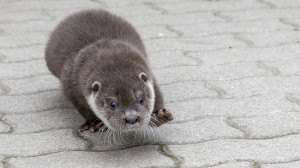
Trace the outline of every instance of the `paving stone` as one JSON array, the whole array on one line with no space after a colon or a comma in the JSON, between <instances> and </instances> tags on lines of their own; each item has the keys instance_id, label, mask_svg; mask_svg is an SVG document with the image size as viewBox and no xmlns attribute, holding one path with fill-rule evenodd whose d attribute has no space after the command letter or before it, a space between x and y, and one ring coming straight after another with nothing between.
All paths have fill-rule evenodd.
<instances>
[{"instance_id":1,"label":"paving stone","mask_svg":"<svg viewBox=\"0 0 300 168\"><path fill-rule=\"evenodd\" d=\"M149 54L149 56L148 56L152 69L156 69L172 67L177 66L196 66L202 64L202 62L198 61L196 58L186 57L184 53L180 51L166 51L164 52L158 52ZM155 63L157 62L161 63L159 64Z\"/></svg>"},{"instance_id":2,"label":"paving stone","mask_svg":"<svg viewBox=\"0 0 300 168\"><path fill-rule=\"evenodd\" d=\"M295 162L291 161L293 162L283 163L279 163L269 164L265 164L261 165L261 168L298 168L300 164L300 161L293 161Z\"/></svg>"},{"instance_id":3,"label":"paving stone","mask_svg":"<svg viewBox=\"0 0 300 168\"><path fill-rule=\"evenodd\" d=\"M267 70L263 68L259 68L257 62L232 62L232 63L216 65L214 66L207 66L203 65L197 66L177 66L169 67L158 69L153 70L155 75L156 73L158 82L163 85L180 82L191 83L204 80L213 81L214 85L218 85L218 83L240 82L241 81L236 79L248 78L252 78L266 76L274 76L273 71ZM266 78L261 80L267 80Z\"/></svg>"},{"instance_id":4,"label":"paving stone","mask_svg":"<svg viewBox=\"0 0 300 168\"><path fill-rule=\"evenodd\" d=\"M76 2L69 0L65 0L63 1L17 1L10 3L6 3L2 4L1 8L3 8L5 12L11 12L28 11L26 12L33 11L54 10L64 10L78 8L90 7L91 8L95 7L95 3L89 1L79 0Z\"/></svg>"},{"instance_id":5,"label":"paving stone","mask_svg":"<svg viewBox=\"0 0 300 168\"><path fill-rule=\"evenodd\" d=\"M268 68L274 71L274 73L277 73L284 76L300 76L300 58L294 58L296 59L286 60L277 61L267 62L263 62L263 63L267 69Z\"/></svg>"},{"instance_id":6,"label":"paving stone","mask_svg":"<svg viewBox=\"0 0 300 168\"><path fill-rule=\"evenodd\" d=\"M184 1L180 3L171 4L159 4L159 8L160 7L169 11L169 13L175 14L180 13L187 13L204 12L213 11L211 12L218 11L229 11L233 10L244 11L249 9L258 8L262 8L266 6L262 4L251 0L237 1L231 0L229 1L196 1L192 3L188 1ZM236 5L231 4L233 3ZM233 2L231 3L228 2Z\"/></svg>"},{"instance_id":7,"label":"paving stone","mask_svg":"<svg viewBox=\"0 0 300 168\"><path fill-rule=\"evenodd\" d=\"M197 14L192 14L172 15L161 15L154 17L156 16L146 15L140 15L124 17L127 20L135 26L139 26L162 25L170 24L171 25L175 25L194 24L198 24L208 22L221 22L224 20L223 19L215 17L210 13L201 13Z\"/></svg>"},{"instance_id":8,"label":"paving stone","mask_svg":"<svg viewBox=\"0 0 300 168\"><path fill-rule=\"evenodd\" d=\"M221 35L217 37L215 36L210 36L203 38L194 38L188 39L190 38L176 39L169 38L163 39L153 39L145 41L146 48L147 48L150 53L153 52L159 52L159 51L167 49L172 51L173 50L187 50L191 51L212 50L226 49L232 47L243 47L246 45L242 42L240 42L236 40L230 35Z\"/></svg>"},{"instance_id":9,"label":"paving stone","mask_svg":"<svg viewBox=\"0 0 300 168\"><path fill-rule=\"evenodd\" d=\"M43 92L51 90L60 90L60 83L58 79L52 75L47 75L45 76L35 76L28 78L8 80L4 80L3 79L2 84L9 87L10 91L7 95L12 95L27 94L31 94L31 95L35 93Z\"/></svg>"},{"instance_id":10,"label":"paving stone","mask_svg":"<svg viewBox=\"0 0 300 168\"><path fill-rule=\"evenodd\" d=\"M6 123L3 121L3 116L0 115L0 135L2 133L6 133L10 131L10 126Z\"/></svg>"},{"instance_id":11,"label":"paving stone","mask_svg":"<svg viewBox=\"0 0 300 168\"><path fill-rule=\"evenodd\" d=\"M300 152L300 148L295 148L300 142L300 135L292 135L288 136L272 139L254 140L237 139L233 140L215 140L197 144L179 145L170 145L169 148L174 155L184 158L183 166L190 167L194 167L209 166L217 164L221 162L230 161L241 160L239 161L248 160L254 160L258 162L286 162L292 160L297 157L299 157Z\"/></svg>"},{"instance_id":12,"label":"paving stone","mask_svg":"<svg viewBox=\"0 0 300 168\"><path fill-rule=\"evenodd\" d=\"M72 108L71 104L64 97L61 91L50 91L46 92L38 93L31 95L23 95L5 96L1 96L0 103L0 112L9 114L16 113L29 113L43 111L57 109L61 109Z\"/></svg>"},{"instance_id":13,"label":"paving stone","mask_svg":"<svg viewBox=\"0 0 300 168\"><path fill-rule=\"evenodd\" d=\"M236 129L230 126L226 123L224 118L218 118L214 119L201 119L199 120L182 123L175 123L164 125L160 127L159 127L158 131L161 137L160 141L164 144L180 144L195 143L213 139L228 138L239 138L243 137L243 132L239 131Z\"/></svg>"},{"instance_id":14,"label":"paving stone","mask_svg":"<svg viewBox=\"0 0 300 168\"><path fill-rule=\"evenodd\" d=\"M168 29L171 28L167 25L157 25L153 26L149 26L146 28L142 26L136 28L139 34L141 35L142 39L147 40L151 39L168 38L176 38L178 36L177 32L175 32ZM152 53L148 52L148 56L149 55ZM151 58L150 55L149 58Z\"/></svg>"},{"instance_id":15,"label":"paving stone","mask_svg":"<svg viewBox=\"0 0 300 168\"><path fill-rule=\"evenodd\" d=\"M181 25L176 25L172 27L176 30L182 31L184 33L184 37L192 37L205 38L205 36L212 35L216 36L216 38L218 38L223 34L234 34L253 33L257 34L257 33L274 31L283 30L294 30L294 28L289 25L284 24L279 22L279 24L277 20L264 20L263 23L259 21L239 22L238 24L234 22L207 22L198 24L194 24L187 26L183 24ZM220 39L220 42L224 41ZM270 40L271 38L267 39ZM260 25L263 24L263 26Z\"/></svg>"},{"instance_id":16,"label":"paving stone","mask_svg":"<svg viewBox=\"0 0 300 168\"><path fill-rule=\"evenodd\" d=\"M243 34L240 36L244 38L248 41L254 42L253 43L254 45L253 46L258 48L267 47L275 47L285 45L289 45L298 44L300 41L300 32L298 31L283 31L277 30L279 31L269 32L260 33L250 34ZM268 37L273 37L271 38Z\"/></svg>"},{"instance_id":17,"label":"paving stone","mask_svg":"<svg viewBox=\"0 0 300 168\"><path fill-rule=\"evenodd\" d=\"M237 62L241 62L262 61L266 64L269 64L275 62L280 62L282 61L283 63L288 62L291 64L293 64L292 60L298 61L298 56L300 53L300 51L297 50L299 46L298 44L292 44L290 45L286 45L267 48L260 48L259 50L256 48L234 48L225 50L221 50L202 52L194 51L196 52L189 52L188 55L198 58L202 60L203 65L212 66L222 64L231 64ZM281 66L276 66L279 68L283 65L279 65ZM288 69L292 71L292 68ZM283 69L284 72L284 68L280 68ZM284 57L281 56L284 55Z\"/></svg>"},{"instance_id":18,"label":"paving stone","mask_svg":"<svg viewBox=\"0 0 300 168\"><path fill-rule=\"evenodd\" d=\"M47 33L52 31L58 23L54 21L32 20L34 21L28 21L26 24L22 23L12 23L0 24L0 27L6 35L18 35L20 36L25 33L30 33L43 32Z\"/></svg>"},{"instance_id":19,"label":"paving stone","mask_svg":"<svg viewBox=\"0 0 300 168\"><path fill-rule=\"evenodd\" d=\"M69 167L91 167L95 168L106 167L110 168L117 167L154 167L170 167L174 166L173 161L169 158L162 155L158 152L158 146L142 146L133 148L115 151L103 152L73 151L56 153L48 155L41 156L28 158L13 158L9 160L9 164L17 168L19 167L26 168L33 168L46 167L51 168L62 167L60 168ZM148 155L144 155L145 152Z\"/></svg>"},{"instance_id":20,"label":"paving stone","mask_svg":"<svg viewBox=\"0 0 300 168\"><path fill-rule=\"evenodd\" d=\"M273 94L268 94L266 95L260 95L246 98L228 99L202 98L199 99L195 98L190 98L185 100L181 102L177 101L172 102L165 105L174 115L174 122L180 122L187 121L199 118L218 117L222 116L225 117L252 117L256 116L258 117L262 117L266 115L273 115L282 114L295 111L300 111L300 106L296 103L287 100L285 95ZM296 95L289 95L289 98L293 99L294 101L298 101ZM298 96L299 100L300 100L300 95ZM276 104L276 106L273 105Z\"/></svg>"},{"instance_id":21,"label":"paving stone","mask_svg":"<svg viewBox=\"0 0 300 168\"><path fill-rule=\"evenodd\" d=\"M292 8L297 7L299 7L300 5L299 1L295 0L290 0L289 3L285 3L287 2L283 0L278 0L274 1L270 0L265 0L265 2L273 4L277 7L283 8L290 7L294 7Z\"/></svg>"},{"instance_id":22,"label":"paving stone","mask_svg":"<svg viewBox=\"0 0 300 168\"><path fill-rule=\"evenodd\" d=\"M2 156L0 156L0 168L4 168L4 166L1 161L5 158Z\"/></svg>"},{"instance_id":23,"label":"paving stone","mask_svg":"<svg viewBox=\"0 0 300 168\"><path fill-rule=\"evenodd\" d=\"M3 118L4 120L12 125L15 134L20 134L38 132L49 130L59 129L64 128L72 128L73 130L77 130L77 129L80 125L84 123L84 120L75 109L60 109L56 110L53 110L27 114L21 114L7 115Z\"/></svg>"},{"instance_id":24,"label":"paving stone","mask_svg":"<svg viewBox=\"0 0 300 168\"><path fill-rule=\"evenodd\" d=\"M233 118L228 122L232 123L243 130L247 133L248 137L253 138L265 138L278 136L288 134L300 133L300 113L298 112L292 112L278 113L272 114L271 112L269 113L271 114L262 116L250 118Z\"/></svg>"},{"instance_id":25,"label":"paving stone","mask_svg":"<svg viewBox=\"0 0 300 168\"><path fill-rule=\"evenodd\" d=\"M232 19L229 21L239 21L244 22L250 20L254 20L261 21L265 22L267 18L268 19L272 19L277 20L277 18L290 18L299 17L300 15L299 9L295 8L275 9L268 8L270 9L268 9L265 8L261 9L256 9L239 11L227 12L226 11L221 13L221 14L230 18Z\"/></svg>"},{"instance_id":26,"label":"paving stone","mask_svg":"<svg viewBox=\"0 0 300 168\"><path fill-rule=\"evenodd\" d=\"M208 89L204 87L204 82L200 81L196 81L198 82L182 83L178 83L167 85L165 85L161 86L161 90L165 96L164 95L165 102L178 101L182 101L187 99L191 97L203 98L206 97L217 97L217 93ZM180 95L182 96L177 96Z\"/></svg>"},{"instance_id":27,"label":"paving stone","mask_svg":"<svg viewBox=\"0 0 300 168\"><path fill-rule=\"evenodd\" d=\"M8 36L10 35L4 36L0 36L0 48L15 48L22 47L26 46L35 45L45 44L48 38L48 33L34 33L28 34L30 33L23 33L25 34L14 36Z\"/></svg>"},{"instance_id":28,"label":"paving stone","mask_svg":"<svg viewBox=\"0 0 300 168\"><path fill-rule=\"evenodd\" d=\"M226 163L215 166L212 166L212 168L253 168L252 164L248 162L238 162L234 163Z\"/></svg>"},{"instance_id":29,"label":"paving stone","mask_svg":"<svg viewBox=\"0 0 300 168\"><path fill-rule=\"evenodd\" d=\"M292 93L296 93L299 91L300 81L299 77L295 76L287 77L269 77L263 76L261 77L246 77L234 80L222 81L214 81L210 83L213 87L217 87L223 89L221 90L226 90L227 94L223 96L229 98L247 97L259 94L268 94L276 92L278 94Z\"/></svg>"},{"instance_id":30,"label":"paving stone","mask_svg":"<svg viewBox=\"0 0 300 168\"><path fill-rule=\"evenodd\" d=\"M48 14L43 11L24 11L6 12L1 10L1 13L0 24L4 23L21 22L26 23L27 21L38 20L50 20L52 19L51 16L47 15ZM2 10L2 7L1 8Z\"/></svg>"},{"instance_id":31,"label":"paving stone","mask_svg":"<svg viewBox=\"0 0 300 168\"><path fill-rule=\"evenodd\" d=\"M36 59L44 59L44 55L45 47L44 45L36 45L32 46L24 47L16 49L15 48L9 49L8 48L4 49L0 49L0 56L1 54L3 58L0 61L1 62L5 62L9 63L14 62L22 62L30 61Z\"/></svg>"},{"instance_id":32,"label":"paving stone","mask_svg":"<svg viewBox=\"0 0 300 168\"><path fill-rule=\"evenodd\" d=\"M6 78L8 79L12 79L30 77L38 75L50 74L50 73L46 65L45 60L31 60L33 61L15 63L11 64L5 63L0 63L0 71L5 73L1 73L0 75L0 79Z\"/></svg>"},{"instance_id":33,"label":"paving stone","mask_svg":"<svg viewBox=\"0 0 300 168\"><path fill-rule=\"evenodd\" d=\"M74 137L71 129L67 129L63 130L56 130L38 133L20 135L4 134L0 135L1 140L0 145L0 155L10 155L27 156L31 156L49 154L54 152L58 152L68 150L81 150L85 149L87 144L84 140Z\"/></svg>"}]
</instances>

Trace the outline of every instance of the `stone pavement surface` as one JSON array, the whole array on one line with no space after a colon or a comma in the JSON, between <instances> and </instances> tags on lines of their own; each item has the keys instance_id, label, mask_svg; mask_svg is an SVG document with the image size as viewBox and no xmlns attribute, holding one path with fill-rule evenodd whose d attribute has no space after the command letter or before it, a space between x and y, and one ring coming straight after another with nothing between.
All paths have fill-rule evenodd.
<instances>
[{"instance_id":1,"label":"stone pavement surface","mask_svg":"<svg viewBox=\"0 0 300 168\"><path fill-rule=\"evenodd\" d=\"M86 168L105 167L162 167L265 168L300 168L300 162L300 0L294 0L138 0L90 0L54 0L50 1L34 0L0 0L0 168L46 168L82 167ZM109 137L99 133L93 134L89 132L78 133L77 128L84 121L61 93L59 82L48 70L45 64L44 55L45 44L51 31L63 18L77 11L91 8L102 8L121 16L133 24L141 35L145 43L154 72L165 96L166 105L173 113L176 119L152 132L143 143L135 143L123 145L113 145L108 143L121 137L113 134Z\"/></svg>"}]
</instances>

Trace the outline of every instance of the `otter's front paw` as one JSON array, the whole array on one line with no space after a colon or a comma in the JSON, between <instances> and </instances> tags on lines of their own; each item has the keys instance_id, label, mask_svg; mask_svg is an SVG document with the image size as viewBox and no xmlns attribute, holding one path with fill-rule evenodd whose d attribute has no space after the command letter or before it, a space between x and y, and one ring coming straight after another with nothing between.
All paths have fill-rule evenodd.
<instances>
[{"instance_id":1,"label":"otter's front paw","mask_svg":"<svg viewBox=\"0 0 300 168\"><path fill-rule=\"evenodd\" d=\"M161 109L159 110L158 110L152 114L152 116L151 121L155 123L157 127L158 126L159 126L169 121L172 121L173 120L173 116L171 112L167 109Z\"/></svg>"},{"instance_id":2,"label":"otter's front paw","mask_svg":"<svg viewBox=\"0 0 300 168\"><path fill-rule=\"evenodd\" d=\"M92 122L86 122L82 125L79 127L79 131L82 132L86 130L90 130L90 132L94 132L99 131L103 132L107 130L107 128L101 120L96 120Z\"/></svg>"}]
</instances>

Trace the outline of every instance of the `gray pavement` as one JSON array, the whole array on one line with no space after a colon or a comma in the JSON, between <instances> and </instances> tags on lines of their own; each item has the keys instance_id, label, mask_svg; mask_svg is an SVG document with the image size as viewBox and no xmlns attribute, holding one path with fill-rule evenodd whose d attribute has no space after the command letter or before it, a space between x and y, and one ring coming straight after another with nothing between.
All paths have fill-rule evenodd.
<instances>
[{"instance_id":1,"label":"gray pavement","mask_svg":"<svg viewBox=\"0 0 300 168\"><path fill-rule=\"evenodd\" d=\"M0 0L0 168L46 168L82 167L86 168L107 167L143 167L258 168L300 168L300 163L300 0L154 0L150 1L140 0L90 0L55 0L51 1L33 0ZM154 131L148 131L142 140L124 144L114 141L122 141L118 135L107 136L100 133L93 134L89 132L77 133L78 126L83 123L83 119L62 95L59 82L48 70L45 64L44 55L45 44L51 31L63 18L77 11L90 8L102 8L123 17L135 26L143 39L147 49L153 70L164 94L167 107L173 112L175 119ZM134 135L126 135L125 138L140 137L141 132Z\"/></svg>"}]
</instances>

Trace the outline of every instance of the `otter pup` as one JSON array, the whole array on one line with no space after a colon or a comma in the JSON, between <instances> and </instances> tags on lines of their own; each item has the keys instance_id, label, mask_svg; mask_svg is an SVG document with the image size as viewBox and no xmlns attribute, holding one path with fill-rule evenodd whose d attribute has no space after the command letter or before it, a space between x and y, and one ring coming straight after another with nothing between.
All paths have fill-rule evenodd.
<instances>
[{"instance_id":1,"label":"otter pup","mask_svg":"<svg viewBox=\"0 0 300 168\"><path fill-rule=\"evenodd\" d=\"M48 68L61 81L63 91L65 95L72 103L86 121L79 129L80 131L89 130L93 132L98 130L103 131L110 129L120 131L130 131L142 128L148 125L153 126L158 126L173 119L172 115L164 106L163 98L161 93L149 66L145 49L140 37L132 25L121 18L103 10L88 10L73 14L61 22L52 33L46 47L45 56Z\"/></svg>"}]
</instances>

